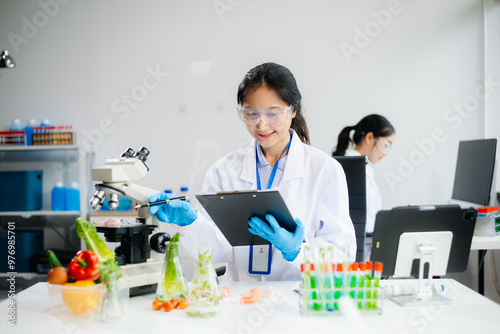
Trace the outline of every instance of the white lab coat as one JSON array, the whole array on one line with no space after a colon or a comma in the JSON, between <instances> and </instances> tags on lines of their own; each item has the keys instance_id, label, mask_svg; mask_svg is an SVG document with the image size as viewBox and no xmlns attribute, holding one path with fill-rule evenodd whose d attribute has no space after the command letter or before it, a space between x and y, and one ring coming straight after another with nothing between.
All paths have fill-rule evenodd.
<instances>
[{"instance_id":1,"label":"white lab coat","mask_svg":"<svg viewBox=\"0 0 500 334\"><path fill-rule=\"evenodd\" d=\"M293 217L300 219L305 228L305 241L311 243L334 245L334 251L340 261L342 250L348 247L350 255L350 262L354 261L356 250L355 232L349 214L347 185L344 172L339 163L328 155L308 145L302 143L296 133L292 130L293 136L282 178L278 188ZM225 279L247 281L262 279L261 275L252 275L248 273L249 255L249 247L232 247L219 230L202 207L198 206L198 218L190 226L176 228L182 231L181 246L189 245L191 249L183 249L193 257L197 247L212 245L212 262L228 262L228 270ZM256 141L252 140L250 145L227 155L219 160L208 170L201 190L201 194L213 194L221 191L250 190L257 190L256 175ZM291 262L285 260L280 251L273 247L271 274L264 277L269 280L300 280L300 264L304 262L303 247L295 260Z\"/></svg>"},{"instance_id":2,"label":"white lab coat","mask_svg":"<svg viewBox=\"0 0 500 334\"><path fill-rule=\"evenodd\" d=\"M382 210L382 197L379 189L375 181L375 171L369 162L366 166L366 185L367 209L366 232L369 233L373 233L374 229L376 215L378 211ZM362 156L359 152L353 149L347 149L345 155L346 156Z\"/></svg>"}]
</instances>

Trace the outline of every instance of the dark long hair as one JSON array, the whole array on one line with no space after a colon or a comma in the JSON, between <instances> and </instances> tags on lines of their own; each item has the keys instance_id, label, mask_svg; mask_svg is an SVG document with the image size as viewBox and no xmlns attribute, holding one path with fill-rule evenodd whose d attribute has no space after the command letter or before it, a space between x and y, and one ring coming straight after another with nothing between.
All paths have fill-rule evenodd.
<instances>
[{"instance_id":1,"label":"dark long hair","mask_svg":"<svg viewBox=\"0 0 500 334\"><path fill-rule=\"evenodd\" d=\"M357 124L353 126L348 126L343 129L339 135L337 145L335 151L333 151L332 156L344 156L350 142L352 142L356 145L362 140L367 133L372 132L375 138L390 136L395 133L395 129L385 117L376 114L372 114L365 117ZM350 135L351 131L355 131L351 140Z\"/></svg>"},{"instance_id":2,"label":"dark long hair","mask_svg":"<svg viewBox=\"0 0 500 334\"><path fill-rule=\"evenodd\" d=\"M237 100L240 105L245 101L246 96L262 86L266 86L271 91L282 101L289 105L293 105L293 109L296 113L295 117L292 119L291 128L295 130L302 142L310 144L309 134L307 125L302 113L301 95L298 89L296 81L292 73L284 66L274 63L265 63L255 67L248 72L238 87Z\"/></svg>"}]
</instances>

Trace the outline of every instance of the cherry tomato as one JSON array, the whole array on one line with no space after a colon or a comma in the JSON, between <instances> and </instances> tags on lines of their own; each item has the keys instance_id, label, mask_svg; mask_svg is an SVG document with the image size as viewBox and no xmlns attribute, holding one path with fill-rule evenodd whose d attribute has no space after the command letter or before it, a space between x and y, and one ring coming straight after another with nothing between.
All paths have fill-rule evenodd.
<instances>
[{"instance_id":1,"label":"cherry tomato","mask_svg":"<svg viewBox=\"0 0 500 334\"><path fill-rule=\"evenodd\" d=\"M188 307L189 305L189 303L187 299L182 299L179 303L179 307L182 309L184 309Z\"/></svg>"},{"instance_id":2,"label":"cherry tomato","mask_svg":"<svg viewBox=\"0 0 500 334\"><path fill-rule=\"evenodd\" d=\"M179 300L175 298L174 298L169 302L171 302L174 309L176 309L179 305Z\"/></svg>"},{"instance_id":3,"label":"cherry tomato","mask_svg":"<svg viewBox=\"0 0 500 334\"><path fill-rule=\"evenodd\" d=\"M172 311L173 310L173 306L171 302L164 302L162 306L165 311L168 312Z\"/></svg>"},{"instance_id":4,"label":"cherry tomato","mask_svg":"<svg viewBox=\"0 0 500 334\"><path fill-rule=\"evenodd\" d=\"M152 304L154 310L160 310L162 308L162 304L164 304L160 301L162 300L156 299L155 299Z\"/></svg>"}]
</instances>

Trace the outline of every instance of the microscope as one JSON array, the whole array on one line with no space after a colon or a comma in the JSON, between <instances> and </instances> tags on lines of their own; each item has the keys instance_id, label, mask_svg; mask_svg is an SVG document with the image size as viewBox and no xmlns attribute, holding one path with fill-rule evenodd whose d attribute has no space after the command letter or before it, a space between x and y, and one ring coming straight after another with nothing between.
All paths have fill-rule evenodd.
<instances>
[{"instance_id":1,"label":"microscope","mask_svg":"<svg viewBox=\"0 0 500 334\"><path fill-rule=\"evenodd\" d=\"M150 236L158 227L156 217L149 213L149 208L138 208L136 223L122 224L118 226L96 226L97 232L103 233L106 241L111 242L119 242L120 244L115 250L115 259L122 268L123 275L128 278L131 296L155 291L162 268L163 258L160 254L166 252L165 243L170 240L170 235L161 232ZM95 185L96 191L89 202L94 210L99 210L108 198L109 210L116 210L119 203L119 198L126 197L140 204L148 202L148 197L157 194L158 191L131 183L144 177L149 170L146 161L150 151L143 146L137 153L130 147L117 158L108 158L104 166L92 168L92 180L99 182ZM151 250L156 251L157 255L152 254Z\"/></svg>"}]
</instances>

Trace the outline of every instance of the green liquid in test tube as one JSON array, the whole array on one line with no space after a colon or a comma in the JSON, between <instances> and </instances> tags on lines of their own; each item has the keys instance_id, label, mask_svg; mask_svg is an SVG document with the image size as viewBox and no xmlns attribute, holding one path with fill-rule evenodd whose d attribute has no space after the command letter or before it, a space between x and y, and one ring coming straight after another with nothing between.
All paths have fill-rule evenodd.
<instances>
[{"instance_id":1,"label":"green liquid in test tube","mask_svg":"<svg viewBox=\"0 0 500 334\"><path fill-rule=\"evenodd\" d=\"M312 309L312 304L310 300L312 296L310 292L311 290L310 281L311 283L310 276L310 263L301 264L301 266L302 286L303 296L302 294L303 302L305 305L304 307L309 310Z\"/></svg>"},{"instance_id":2,"label":"green liquid in test tube","mask_svg":"<svg viewBox=\"0 0 500 334\"><path fill-rule=\"evenodd\" d=\"M335 274L335 286L334 299L337 300L343 295L342 291L341 291L343 287L343 267L342 263L338 263L337 266ZM338 310L338 303L334 301L334 310Z\"/></svg>"},{"instance_id":3,"label":"green liquid in test tube","mask_svg":"<svg viewBox=\"0 0 500 334\"><path fill-rule=\"evenodd\" d=\"M358 299L359 299L363 300L366 296L365 292L366 272L366 263L361 263L360 262L359 267L358 294ZM361 301L359 302L358 303L358 308L363 310L366 306L366 301Z\"/></svg>"},{"instance_id":4,"label":"green liquid in test tube","mask_svg":"<svg viewBox=\"0 0 500 334\"><path fill-rule=\"evenodd\" d=\"M317 302L321 299L321 295L318 291L317 276L315 272L315 267L313 262L311 265L310 263L310 285L312 293L311 295L313 302L313 309L317 311L321 309L321 306L319 302Z\"/></svg>"},{"instance_id":5,"label":"green liquid in test tube","mask_svg":"<svg viewBox=\"0 0 500 334\"><path fill-rule=\"evenodd\" d=\"M383 263L379 262L376 262L375 264L374 279L374 287L377 289L374 289L373 296L374 301L372 306L374 310L378 306L376 305L378 296L378 292L377 288L379 288L379 283L382 275L383 269Z\"/></svg>"},{"instance_id":6,"label":"green liquid in test tube","mask_svg":"<svg viewBox=\"0 0 500 334\"><path fill-rule=\"evenodd\" d=\"M370 301L372 297L372 291L371 286L372 288L373 273L372 275L373 269L373 262L369 260L366 264L366 289L367 309L371 309L373 307L373 303Z\"/></svg>"},{"instance_id":7,"label":"green liquid in test tube","mask_svg":"<svg viewBox=\"0 0 500 334\"><path fill-rule=\"evenodd\" d=\"M349 280L350 296L355 299L357 297L356 294L356 289L358 285L358 274L359 264L355 262L351 264L349 274Z\"/></svg>"},{"instance_id":8,"label":"green liquid in test tube","mask_svg":"<svg viewBox=\"0 0 500 334\"><path fill-rule=\"evenodd\" d=\"M333 286L333 282L332 257L333 251L332 247L327 248L329 249L321 248L319 250L320 261L319 292L320 296L322 300L321 307L322 310L333 311L333 294L332 290Z\"/></svg>"}]
</instances>

